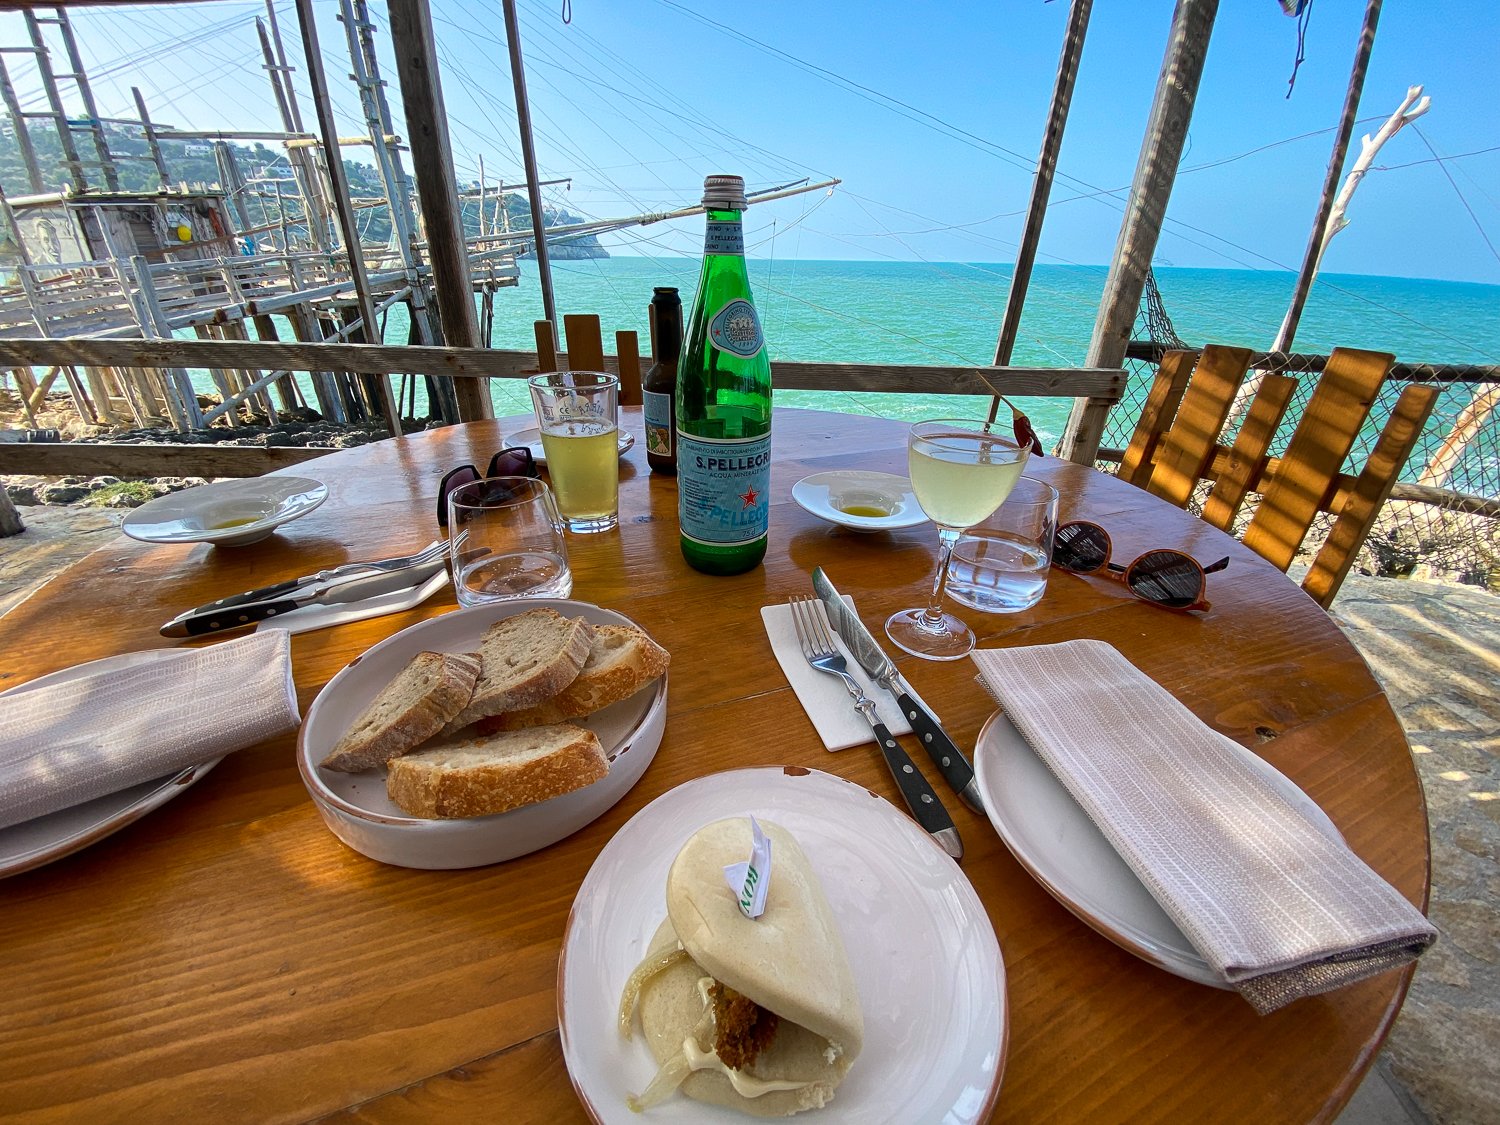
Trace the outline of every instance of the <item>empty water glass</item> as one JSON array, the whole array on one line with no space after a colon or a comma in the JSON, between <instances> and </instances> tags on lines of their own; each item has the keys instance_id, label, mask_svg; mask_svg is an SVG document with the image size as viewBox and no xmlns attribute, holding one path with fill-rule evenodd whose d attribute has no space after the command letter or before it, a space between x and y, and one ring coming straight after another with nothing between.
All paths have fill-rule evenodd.
<instances>
[{"instance_id":1,"label":"empty water glass","mask_svg":"<svg viewBox=\"0 0 1500 1125\"><path fill-rule=\"evenodd\" d=\"M955 602L980 611L1000 613L1021 611L1035 605L1045 593L1058 515L1058 494L1055 488L1035 478L1022 476L1003 505L988 519L966 530L959 538L948 561L947 592Z\"/></svg>"},{"instance_id":2,"label":"empty water glass","mask_svg":"<svg viewBox=\"0 0 1500 1125\"><path fill-rule=\"evenodd\" d=\"M460 606L471 606L524 597L566 598L573 590L563 522L548 484L534 478L506 476L481 480L461 486L449 493L449 544L453 582Z\"/></svg>"}]
</instances>

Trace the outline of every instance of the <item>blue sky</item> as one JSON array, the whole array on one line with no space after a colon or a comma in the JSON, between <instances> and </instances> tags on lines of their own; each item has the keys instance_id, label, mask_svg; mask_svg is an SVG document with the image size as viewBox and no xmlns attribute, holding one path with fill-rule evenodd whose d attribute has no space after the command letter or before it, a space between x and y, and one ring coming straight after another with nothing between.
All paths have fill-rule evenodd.
<instances>
[{"instance_id":1,"label":"blue sky","mask_svg":"<svg viewBox=\"0 0 1500 1125\"><path fill-rule=\"evenodd\" d=\"M681 0L520 0L523 42L542 176L572 178L547 198L589 218L631 215L694 203L706 172L741 172L755 189L809 177L842 179L839 189L753 207L747 220L752 253L783 258L1009 261L1015 254L1067 14L1066 0L954 4L764 0L748 6ZM1303 254L1363 13L1361 0L1315 0L1296 89L1286 98L1298 27L1272 0L1222 2L1190 138L1157 257L1162 265L1262 269L1295 268ZM1484 0L1451 0L1442 4L1386 4L1361 107L1362 131L1374 131L1414 83L1424 85L1433 109L1387 145L1353 201L1350 227L1333 240L1324 270L1499 283L1500 225L1500 108L1492 91L1500 50L1500 13ZM72 12L104 114L131 117L130 86L141 86L154 117L185 128L271 128L278 119L259 65L253 20L264 5L230 0L215 4ZM1039 261L1098 265L1110 259L1160 64L1173 5L1167 0L1099 0L1094 10ZM434 0L433 13L459 176L522 177L499 0ZM320 35L343 133L361 131L335 4L319 1ZM700 218L639 228L606 238L615 252L697 256ZM301 56L292 7L278 7L289 50ZM0 15L4 44L22 42L20 17ZM22 96L33 87L18 56L7 56ZM384 33L384 5L370 6Z\"/></svg>"}]
</instances>

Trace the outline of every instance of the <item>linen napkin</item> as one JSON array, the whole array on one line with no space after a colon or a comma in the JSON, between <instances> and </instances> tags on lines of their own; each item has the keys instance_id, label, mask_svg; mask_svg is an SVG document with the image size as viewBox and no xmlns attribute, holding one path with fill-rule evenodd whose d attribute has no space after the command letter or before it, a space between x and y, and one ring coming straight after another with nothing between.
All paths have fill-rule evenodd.
<instances>
[{"instance_id":1,"label":"linen napkin","mask_svg":"<svg viewBox=\"0 0 1500 1125\"><path fill-rule=\"evenodd\" d=\"M1318 994L1399 966L1425 951L1437 934L1423 914L1341 843L1318 830L1261 776L1238 759L1232 741L1205 725L1185 706L1102 641L1078 640L1052 645L973 652L981 676L1017 728L1214 970L1264 1015L1302 996Z\"/></svg>"},{"instance_id":2,"label":"linen napkin","mask_svg":"<svg viewBox=\"0 0 1500 1125\"><path fill-rule=\"evenodd\" d=\"M297 728L300 720L292 675L289 633L276 631L168 655L120 670L87 673L63 682L15 690L0 698L0 830L219 757Z\"/></svg>"},{"instance_id":3,"label":"linen napkin","mask_svg":"<svg viewBox=\"0 0 1500 1125\"><path fill-rule=\"evenodd\" d=\"M761 608L761 614L774 655L827 750L836 751L876 741L867 721L854 709L852 700L839 678L812 668L802 653L789 605L783 603ZM875 701L879 717L895 737L910 732L911 728L893 697L869 677L830 626L834 643L845 656L848 670L870 698ZM846 595L843 600L853 608L853 599ZM926 705L913 691L914 698Z\"/></svg>"}]
</instances>

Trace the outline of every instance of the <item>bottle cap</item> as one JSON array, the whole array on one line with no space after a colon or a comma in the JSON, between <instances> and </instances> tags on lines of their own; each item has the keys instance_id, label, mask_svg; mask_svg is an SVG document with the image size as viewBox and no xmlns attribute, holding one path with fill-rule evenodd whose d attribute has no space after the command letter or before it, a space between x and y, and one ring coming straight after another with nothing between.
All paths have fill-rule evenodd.
<instances>
[{"instance_id":1,"label":"bottle cap","mask_svg":"<svg viewBox=\"0 0 1500 1125\"><path fill-rule=\"evenodd\" d=\"M745 185L743 177L736 175L710 175L705 178L703 205L714 209L733 210L744 210L748 203L745 191Z\"/></svg>"},{"instance_id":2,"label":"bottle cap","mask_svg":"<svg viewBox=\"0 0 1500 1125\"><path fill-rule=\"evenodd\" d=\"M679 293L678 287L664 287L660 286L652 288L654 295L658 297L675 296Z\"/></svg>"}]
</instances>

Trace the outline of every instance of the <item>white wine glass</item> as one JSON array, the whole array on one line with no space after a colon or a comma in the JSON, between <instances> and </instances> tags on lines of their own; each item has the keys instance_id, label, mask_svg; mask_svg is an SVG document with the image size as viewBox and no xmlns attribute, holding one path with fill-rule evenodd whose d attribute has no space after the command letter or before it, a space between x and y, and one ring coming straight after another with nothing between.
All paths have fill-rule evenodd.
<instances>
[{"instance_id":1,"label":"white wine glass","mask_svg":"<svg viewBox=\"0 0 1500 1125\"><path fill-rule=\"evenodd\" d=\"M1031 450L994 430L994 424L980 419L949 419L926 420L912 424L908 437L908 470L914 494L926 515L937 525L940 544L938 562L927 607L900 611L886 620L886 635L903 650L925 659L952 660L965 656L975 647L975 635L962 620L942 609L949 557L962 532L988 518L1000 507L1020 477Z\"/></svg>"}]
</instances>

